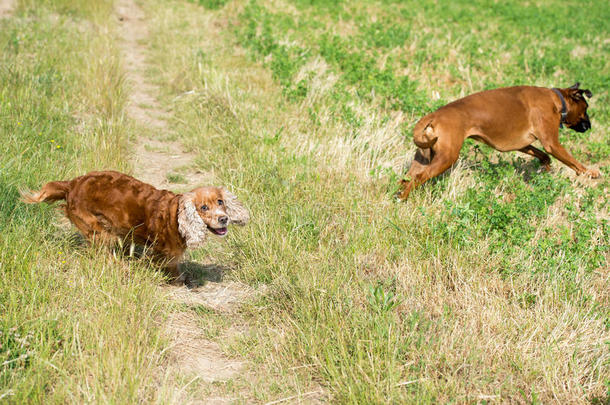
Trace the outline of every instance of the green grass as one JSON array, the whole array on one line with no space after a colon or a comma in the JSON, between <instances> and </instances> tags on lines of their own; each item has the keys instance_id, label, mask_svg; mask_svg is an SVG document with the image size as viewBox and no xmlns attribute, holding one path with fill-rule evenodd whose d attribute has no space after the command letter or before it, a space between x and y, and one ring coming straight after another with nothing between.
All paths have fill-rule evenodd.
<instances>
[{"instance_id":1,"label":"green grass","mask_svg":"<svg viewBox=\"0 0 610 405\"><path fill-rule=\"evenodd\" d=\"M117 260L104 249L85 246L60 219L58 209L44 205L27 206L19 201L19 189L40 187L46 181L70 178L95 168L127 169L126 143L130 128L121 113L125 100L122 66L112 36L111 2L78 1L42 2L19 2L15 16L0 21L0 269L0 396L5 403L70 403L99 402L128 403L154 401L158 396L159 385L154 380L164 344L157 323L164 315L165 304L156 296L160 275L139 263Z\"/></svg>"},{"instance_id":2,"label":"green grass","mask_svg":"<svg viewBox=\"0 0 610 405\"><path fill-rule=\"evenodd\" d=\"M610 9L605 2L420 2L224 1L152 0L141 4L150 19L150 80L159 84L171 127L188 149L198 152L198 170L213 172L219 183L230 187L252 211L252 223L193 253L193 261L208 259L232 269L225 278L247 283L263 292L231 315L201 307L190 308L206 329L206 337L218 342L228 354L248 360L248 368L227 383L211 384L178 375L192 399L220 393L247 403L299 397L337 403L606 403L610 395L610 297L608 293L608 154L610 150L608 92ZM162 276L142 262L115 258L103 249L83 246L60 221L55 208L22 205L17 190L102 167L129 171L126 140L136 131L124 118L125 93L122 62L116 49L111 2L58 1L22 1L14 18L0 21L0 231L0 365L0 397L11 402L167 402L173 386L162 375L168 342L161 338L160 324L171 309L157 288ZM410 130L420 116L455 98L481 89L518 84L566 87L577 80L593 92L590 111L594 129L582 135L562 129L561 141L583 164L597 166L605 175L599 180L582 180L554 160L552 173L538 173L539 163L516 153L501 154L467 141L456 168L416 190L405 204L392 200L394 186L414 151ZM235 327L244 333L227 340L225 331ZM182 182L182 174L170 173L168 181Z\"/></svg>"},{"instance_id":3,"label":"green grass","mask_svg":"<svg viewBox=\"0 0 610 405\"><path fill-rule=\"evenodd\" d=\"M202 254L237 265L231 276L253 285L267 285L269 293L242 309L253 329L241 341L229 345L230 350L252 360L256 375L237 379L237 386L255 400L268 401L310 392L338 403L418 403L495 401L506 402L581 402L607 399L609 364L609 304L606 292L608 260L607 184L608 143L607 48L598 41L608 33L608 7L602 4L558 3L543 7L488 2L431 4L367 1L334 3L233 1L214 11L179 1L148 7L156 26L152 41L158 76L182 139L205 157L201 170L214 169L221 183L229 184L243 196L254 214L254 221L222 248L208 247ZM562 141L585 164L596 164L606 175L602 180L581 182L554 160L552 173L536 173L540 165L514 153L500 154L468 142L461 161L452 172L419 188L405 204L391 200L394 184L414 149L410 142L410 130L421 115L461 95L488 88L518 84L567 86L578 80L595 93L590 105L595 128L585 136L563 130ZM192 90L196 96L176 101L176 95Z\"/></svg>"},{"instance_id":4,"label":"green grass","mask_svg":"<svg viewBox=\"0 0 610 405\"><path fill-rule=\"evenodd\" d=\"M188 182L186 178L182 174L178 173L167 173L166 176L167 180L171 183L180 183L184 184Z\"/></svg>"}]
</instances>

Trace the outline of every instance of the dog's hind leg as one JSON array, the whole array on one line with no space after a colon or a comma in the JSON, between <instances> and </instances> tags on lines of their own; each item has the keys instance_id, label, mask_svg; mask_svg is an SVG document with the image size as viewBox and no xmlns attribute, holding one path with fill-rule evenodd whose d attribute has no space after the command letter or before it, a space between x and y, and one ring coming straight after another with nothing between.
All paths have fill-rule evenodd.
<instances>
[{"instance_id":1,"label":"dog's hind leg","mask_svg":"<svg viewBox=\"0 0 610 405\"><path fill-rule=\"evenodd\" d=\"M551 160L549 156L544 152L530 145L529 145L519 150L519 151L529 155L537 158L540 162L544 170L548 172L551 168L550 167Z\"/></svg>"},{"instance_id":2,"label":"dog's hind leg","mask_svg":"<svg viewBox=\"0 0 610 405\"><path fill-rule=\"evenodd\" d=\"M117 236L110 232L105 225L101 222L97 216L89 213L82 213L78 214L72 211L68 208L66 208L66 214L70 220L78 229L88 242L93 243L97 242L106 245L111 245L118 241Z\"/></svg>"},{"instance_id":3,"label":"dog's hind leg","mask_svg":"<svg viewBox=\"0 0 610 405\"><path fill-rule=\"evenodd\" d=\"M399 199L406 200L413 189L430 179L435 177L441 174L451 167L457 160L459 156L459 148L450 149L448 148L444 148L437 153L431 152L431 160L429 164L422 164L417 160L414 161L407 175L409 178L405 183L404 188L399 195Z\"/></svg>"},{"instance_id":4,"label":"dog's hind leg","mask_svg":"<svg viewBox=\"0 0 610 405\"><path fill-rule=\"evenodd\" d=\"M433 156L433 151L429 148L427 149L417 149L414 158L408 171L399 182L399 188L400 190L398 195L401 199L405 200L410 192L416 185L413 181L417 174L424 170L425 166L430 164Z\"/></svg>"}]
</instances>

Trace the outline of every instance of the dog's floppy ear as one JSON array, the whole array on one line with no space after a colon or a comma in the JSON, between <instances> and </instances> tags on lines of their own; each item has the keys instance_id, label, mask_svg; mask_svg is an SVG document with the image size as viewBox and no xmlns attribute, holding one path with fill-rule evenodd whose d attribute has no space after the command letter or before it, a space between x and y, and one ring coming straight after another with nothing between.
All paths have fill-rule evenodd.
<instances>
[{"instance_id":1,"label":"dog's floppy ear","mask_svg":"<svg viewBox=\"0 0 610 405\"><path fill-rule=\"evenodd\" d=\"M223 195L223 197L227 214L231 223L241 225L245 225L249 221L250 217L249 212L237 198L234 194L227 190L227 189L223 187L221 188Z\"/></svg>"},{"instance_id":2,"label":"dog's floppy ear","mask_svg":"<svg viewBox=\"0 0 610 405\"><path fill-rule=\"evenodd\" d=\"M578 90L580 85L579 81L578 83L577 81L575 84L569 87L569 89L576 90Z\"/></svg>"},{"instance_id":3,"label":"dog's floppy ear","mask_svg":"<svg viewBox=\"0 0 610 405\"><path fill-rule=\"evenodd\" d=\"M590 90L586 89L574 89L570 88L570 92L569 93L572 98L576 100L584 100L584 96L586 96L591 99L592 95L592 94Z\"/></svg>"},{"instance_id":4,"label":"dog's floppy ear","mask_svg":"<svg viewBox=\"0 0 610 405\"><path fill-rule=\"evenodd\" d=\"M178 211L178 229L181 235L185 240L188 248L196 248L202 246L208 233L207 227L198 213L193 201L193 195L190 193L185 193L180 196Z\"/></svg>"}]
</instances>

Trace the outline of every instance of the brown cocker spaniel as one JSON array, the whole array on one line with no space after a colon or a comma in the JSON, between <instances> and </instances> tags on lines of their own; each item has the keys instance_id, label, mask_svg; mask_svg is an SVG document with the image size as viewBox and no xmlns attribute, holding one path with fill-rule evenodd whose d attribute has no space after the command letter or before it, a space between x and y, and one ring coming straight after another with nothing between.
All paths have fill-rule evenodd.
<instances>
[{"instance_id":1,"label":"brown cocker spaniel","mask_svg":"<svg viewBox=\"0 0 610 405\"><path fill-rule=\"evenodd\" d=\"M56 181L47 183L37 192L22 193L24 202L29 203L50 202L65 200L63 207L67 217L89 241L98 240L106 243L119 239L132 241L137 244L151 247L155 258L166 261L169 272L178 281L182 280L178 266L185 250L202 246L209 232L221 236L227 235L227 225L232 224L245 225L249 219L249 213L231 192L221 187L201 187L184 194L176 194L167 190L160 190L125 174L114 171L99 171L86 174L68 181Z\"/></svg>"}]
</instances>

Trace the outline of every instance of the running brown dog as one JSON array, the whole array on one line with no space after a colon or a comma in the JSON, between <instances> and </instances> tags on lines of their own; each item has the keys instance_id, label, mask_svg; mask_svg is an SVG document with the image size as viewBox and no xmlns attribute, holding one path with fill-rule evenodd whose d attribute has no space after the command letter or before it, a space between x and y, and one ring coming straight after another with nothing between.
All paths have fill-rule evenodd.
<instances>
[{"instance_id":1,"label":"running brown dog","mask_svg":"<svg viewBox=\"0 0 610 405\"><path fill-rule=\"evenodd\" d=\"M249 219L249 213L231 192L222 187L199 187L187 193L177 194L167 190L160 190L123 173L112 171L97 171L66 181L57 181L46 183L40 191L23 193L23 200L27 203L52 202L65 199L64 211L67 217L89 241L97 240L104 243L113 242L119 239L127 239L137 244L151 246L153 253L153 257L165 263L175 281L183 281L178 266L186 248L198 248L205 242L208 232L221 236L227 235L228 224L245 225Z\"/></svg>"},{"instance_id":2,"label":"running brown dog","mask_svg":"<svg viewBox=\"0 0 610 405\"><path fill-rule=\"evenodd\" d=\"M416 124L413 134L414 143L419 147L405 179L401 180L401 191L398 198L406 200L413 189L426 181L443 173L455 163L465 139L470 137L482 142L500 151L519 151L538 158L546 171L550 170L550 157L544 152L530 145L538 139L547 152L574 170L578 174L584 174L596 179L601 173L595 169L588 169L576 160L559 142L559 128L563 125L578 132L584 132L592 127L587 112L588 105L584 96L593 97L589 90L579 88L579 82L569 88L555 89L527 86L508 87L480 92L452 102L425 116Z\"/></svg>"}]
</instances>

